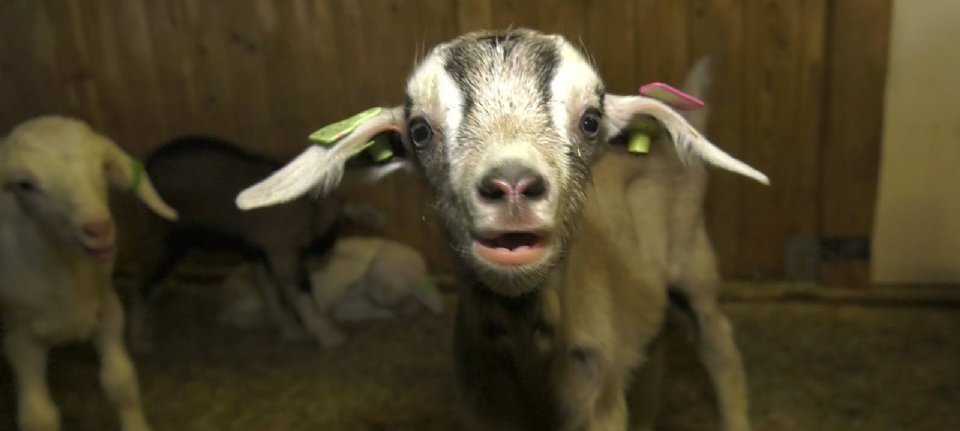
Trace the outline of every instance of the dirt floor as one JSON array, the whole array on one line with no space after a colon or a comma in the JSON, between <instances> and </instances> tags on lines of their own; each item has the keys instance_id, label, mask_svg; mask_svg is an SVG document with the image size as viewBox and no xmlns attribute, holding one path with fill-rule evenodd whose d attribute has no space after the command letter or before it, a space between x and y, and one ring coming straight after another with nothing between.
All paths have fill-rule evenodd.
<instances>
[{"instance_id":1,"label":"dirt floor","mask_svg":"<svg viewBox=\"0 0 960 431\"><path fill-rule=\"evenodd\" d=\"M241 330L219 326L215 321L216 305L196 288L167 293L161 304L158 318L164 322L156 338L157 351L137 358L147 413L156 430L447 430L457 428L451 407L451 338L452 306L443 316L426 316L354 327L352 340L339 351L323 351L307 342L282 344L269 330ZM810 430L960 430L960 308L751 301L724 305L735 323L749 374L755 429L775 431ZM97 385L96 355L86 346L57 349L51 361L50 380L63 416L65 430L87 431L117 429L114 416ZM716 430L711 391L682 325L673 328L668 349L669 366L659 430ZM13 430L14 399L9 369L0 364L0 430Z\"/></svg>"}]
</instances>

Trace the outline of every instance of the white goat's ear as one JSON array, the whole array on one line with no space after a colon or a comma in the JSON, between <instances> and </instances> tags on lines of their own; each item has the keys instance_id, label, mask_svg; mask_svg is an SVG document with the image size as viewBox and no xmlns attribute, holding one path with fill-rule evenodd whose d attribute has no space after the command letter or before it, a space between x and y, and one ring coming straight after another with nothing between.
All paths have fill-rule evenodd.
<instances>
[{"instance_id":1,"label":"white goat's ear","mask_svg":"<svg viewBox=\"0 0 960 431\"><path fill-rule=\"evenodd\" d=\"M142 165L138 160L132 157L109 139L103 138L102 141L105 146L104 160L106 172L109 179L114 186L135 193L142 202L153 212L169 220L174 220L178 219L178 213L164 201L154 187Z\"/></svg>"},{"instance_id":2,"label":"white goat's ear","mask_svg":"<svg viewBox=\"0 0 960 431\"><path fill-rule=\"evenodd\" d=\"M769 184L769 179L762 173L728 154L711 143L701 134L682 116L667 105L655 99L642 96L624 96L607 94L604 99L605 109L605 120L611 137L616 136L631 128L635 121L643 116L649 116L660 122L670 135L676 147L677 153L684 161L695 156L705 162L726 170L746 176L764 184Z\"/></svg>"},{"instance_id":3,"label":"white goat's ear","mask_svg":"<svg viewBox=\"0 0 960 431\"><path fill-rule=\"evenodd\" d=\"M369 147L371 142L378 135L389 132L400 133L403 119L403 107L386 109L374 108L342 122L326 127L313 135L312 139L322 140L329 139L331 146L313 145L281 169L266 179L244 190L237 196L236 203L239 208L245 210L288 202L314 190L321 194L326 194L340 183L346 162L351 158ZM401 166L402 162L394 161L382 165L376 171L382 176Z\"/></svg>"}]
</instances>

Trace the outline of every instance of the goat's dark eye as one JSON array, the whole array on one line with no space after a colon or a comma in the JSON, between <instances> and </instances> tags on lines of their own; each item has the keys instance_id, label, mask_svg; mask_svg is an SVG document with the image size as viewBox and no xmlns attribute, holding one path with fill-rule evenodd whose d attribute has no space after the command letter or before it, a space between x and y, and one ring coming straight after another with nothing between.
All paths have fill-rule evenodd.
<instances>
[{"instance_id":1,"label":"goat's dark eye","mask_svg":"<svg viewBox=\"0 0 960 431\"><path fill-rule=\"evenodd\" d=\"M583 115L580 120L580 131L587 137L593 137L599 133L600 127L601 114L596 108L589 108Z\"/></svg>"},{"instance_id":2,"label":"goat's dark eye","mask_svg":"<svg viewBox=\"0 0 960 431\"><path fill-rule=\"evenodd\" d=\"M411 120L408 127L408 134L414 145L421 146L426 144L433 138L433 131L431 127L424 118L418 117Z\"/></svg>"}]
</instances>

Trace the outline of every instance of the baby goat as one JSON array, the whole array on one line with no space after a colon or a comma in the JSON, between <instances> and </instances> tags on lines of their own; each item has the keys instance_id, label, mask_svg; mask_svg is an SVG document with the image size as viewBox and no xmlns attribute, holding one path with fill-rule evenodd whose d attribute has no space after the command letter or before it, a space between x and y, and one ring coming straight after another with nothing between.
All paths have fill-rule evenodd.
<instances>
[{"instance_id":1,"label":"baby goat","mask_svg":"<svg viewBox=\"0 0 960 431\"><path fill-rule=\"evenodd\" d=\"M91 339L101 358L101 385L118 412L123 431L143 431L149 429L142 411L135 371L123 342L124 311L111 282L114 258L115 226L108 208L106 182L135 192L150 209L166 218L175 219L177 215L158 195L138 163L108 139L78 120L59 117L40 117L26 122L15 128L0 145L0 305L4 328L4 348L15 377L18 394L18 421L22 431L59 430L59 413L50 396L46 379L47 354L51 347L68 342Z\"/></svg>"},{"instance_id":2,"label":"baby goat","mask_svg":"<svg viewBox=\"0 0 960 431\"><path fill-rule=\"evenodd\" d=\"M392 318L399 314L408 316L422 306L435 314L441 314L443 307L442 296L430 279L427 264L422 255L415 249L403 243L382 238L353 236L339 239L332 252L310 271L313 298L320 308L328 311L339 320L354 321Z\"/></svg>"},{"instance_id":3,"label":"baby goat","mask_svg":"<svg viewBox=\"0 0 960 431\"><path fill-rule=\"evenodd\" d=\"M156 187L179 210L179 219L173 223L154 217L148 218L149 228L143 237L144 248L140 253L142 273L130 307L130 342L134 349L142 351L151 349L151 298L155 297L160 283L189 251L196 250L240 252L256 264L257 277L263 281L255 285L272 323L286 340L300 338L304 329L322 345L330 347L344 343L345 335L312 303L308 289L301 288L308 282L303 257L312 248L328 251L337 235L336 223L340 205L334 198L320 202L303 199L285 206L250 212L240 212L233 203L235 195L251 182L278 169L280 163L242 150L234 144L216 138L187 135L161 147L147 158L145 166ZM206 181L197 181L199 175Z\"/></svg>"},{"instance_id":4,"label":"baby goat","mask_svg":"<svg viewBox=\"0 0 960 431\"><path fill-rule=\"evenodd\" d=\"M436 205L467 280L461 292L455 331L457 376L467 424L477 429L518 430L620 430L651 425L640 420L641 406L628 406L649 383L637 373L662 326L669 282L690 282L700 286L713 283L712 257L701 221L702 161L767 183L766 176L716 148L669 106L648 97L608 95L595 69L577 49L561 37L523 30L470 33L433 49L408 79L404 106L364 113L364 120L329 148L312 147L277 173L240 194L236 203L245 209L285 202L314 190L325 194L339 182L345 161L366 148L374 135L393 135L396 155L382 170L412 163L427 178L437 197ZM749 429L741 371L725 370L714 382L734 388L717 387L724 429L734 431ZM656 119L672 146L656 143L649 159L628 154L621 145L639 119ZM741 366L735 357L720 355L709 370ZM722 318L699 319L702 325L722 324L721 330L702 328L707 332L730 336Z\"/></svg>"},{"instance_id":5,"label":"baby goat","mask_svg":"<svg viewBox=\"0 0 960 431\"><path fill-rule=\"evenodd\" d=\"M443 311L443 297L430 278L426 262L419 252L406 244L378 237L348 236L338 239L330 252L307 260L312 297L319 310L339 322L356 322L385 319L411 315L424 308L438 315ZM246 264L235 269L222 281L223 289L228 297L225 309L221 312L219 320L241 327L249 327L262 320L263 306L253 293L258 282L253 266Z\"/></svg>"}]
</instances>

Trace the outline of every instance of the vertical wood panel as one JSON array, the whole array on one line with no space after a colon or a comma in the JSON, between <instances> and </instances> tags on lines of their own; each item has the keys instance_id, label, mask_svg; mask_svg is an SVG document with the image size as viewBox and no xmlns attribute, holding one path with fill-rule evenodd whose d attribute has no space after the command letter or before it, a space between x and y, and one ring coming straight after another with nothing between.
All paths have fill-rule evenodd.
<instances>
[{"instance_id":1,"label":"vertical wood panel","mask_svg":"<svg viewBox=\"0 0 960 431\"><path fill-rule=\"evenodd\" d=\"M708 53L713 57L714 79L708 98L710 112L708 130L712 141L736 157L741 157L745 140L743 136L745 95L745 79L743 57L743 2L739 0L697 0L692 4L690 21L691 35L691 46L696 47L696 53ZM724 274L735 274L739 269L739 258L741 241L742 197L743 180L727 173L714 172L709 181L709 190L706 202L706 213L710 235L716 251L721 269ZM713 26L703 24L713 21ZM705 21L703 16L713 17ZM707 47L701 52L701 46Z\"/></svg>"},{"instance_id":2,"label":"vertical wood panel","mask_svg":"<svg viewBox=\"0 0 960 431\"><path fill-rule=\"evenodd\" d=\"M487 29L492 27L493 23L493 14L491 0L457 0L457 17L458 29L463 32Z\"/></svg>"},{"instance_id":3,"label":"vertical wood panel","mask_svg":"<svg viewBox=\"0 0 960 431\"><path fill-rule=\"evenodd\" d=\"M543 32L563 34L576 45L582 41L586 31L584 19L585 11L584 2L580 1L564 0L543 0L539 2L538 20L539 24L537 28ZM629 29L619 29L625 31Z\"/></svg>"},{"instance_id":4,"label":"vertical wood panel","mask_svg":"<svg viewBox=\"0 0 960 431\"><path fill-rule=\"evenodd\" d=\"M148 2L144 4L150 24L150 44L154 54L157 82L162 91L158 102L166 116L169 127L181 127L192 130L198 133L202 131L200 123L205 113L201 108L200 92L201 88L197 81L196 65L191 56L196 49L194 29L191 25L189 12L182 2L165 1L161 2Z\"/></svg>"},{"instance_id":5,"label":"vertical wood panel","mask_svg":"<svg viewBox=\"0 0 960 431\"><path fill-rule=\"evenodd\" d=\"M826 237L845 238L868 237L872 234L878 175L884 106L884 94L891 15L891 0L848 0L831 3L828 24L828 65L824 140L821 152L821 236ZM863 286L870 280L866 259L847 262L823 262L820 275L827 286Z\"/></svg>"},{"instance_id":6,"label":"vertical wood panel","mask_svg":"<svg viewBox=\"0 0 960 431\"><path fill-rule=\"evenodd\" d=\"M707 53L715 58L715 83L711 91L710 136L718 145L769 173L774 186L765 189L727 173L713 172L707 207L711 230L724 274L736 277L777 277L782 275L785 242L793 235L863 235L871 229L890 1L840 0L537 0L520 2L503 0L289 0L236 0L229 2L210 0L7 0L0 7L0 131L39 113L63 113L86 118L137 156L143 156L167 140L186 134L211 134L232 140L247 149L284 160L302 150L309 131L370 106L400 104L406 75L426 49L463 32L482 28L528 26L562 34L587 49L602 71L610 91L633 94L641 83L657 80L678 84L694 60ZM451 267L437 222L426 208L430 193L413 176L399 175L375 187L352 184L343 191L353 199L376 203L396 224L387 234L425 250L432 263L444 271Z\"/></svg>"},{"instance_id":7,"label":"vertical wood panel","mask_svg":"<svg viewBox=\"0 0 960 431\"><path fill-rule=\"evenodd\" d=\"M823 55L823 25L825 17L825 0L800 1L755 0L747 2L744 11L744 44L745 80L744 95L748 102L741 113L746 121L742 137L751 144L740 154L771 177L773 187L752 193L752 199L742 201L743 212L738 274L760 278L775 277L782 274L785 257L784 244L792 235L815 236L817 232L818 198L818 145L822 97Z\"/></svg>"},{"instance_id":8,"label":"vertical wood panel","mask_svg":"<svg viewBox=\"0 0 960 431\"><path fill-rule=\"evenodd\" d=\"M638 45L642 44L642 38L638 38L637 28L642 27L635 22L635 2L590 2L583 10L585 27L582 36L582 42L586 51L592 56L604 80L608 92L623 94L632 94L637 91L638 77L636 63L637 59L642 52L637 51Z\"/></svg>"},{"instance_id":9,"label":"vertical wood panel","mask_svg":"<svg viewBox=\"0 0 960 431\"><path fill-rule=\"evenodd\" d=\"M679 1L645 0L636 2L637 7L633 15L636 17L636 57L639 65L638 76L642 81L627 83L630 87L620 91L636 92L640 82L660 81L679 84L689 66L687 46L688 34L687 1ZM603 29L602 22L598 22L598 27Z\"/></svg>"}]
</instances>

